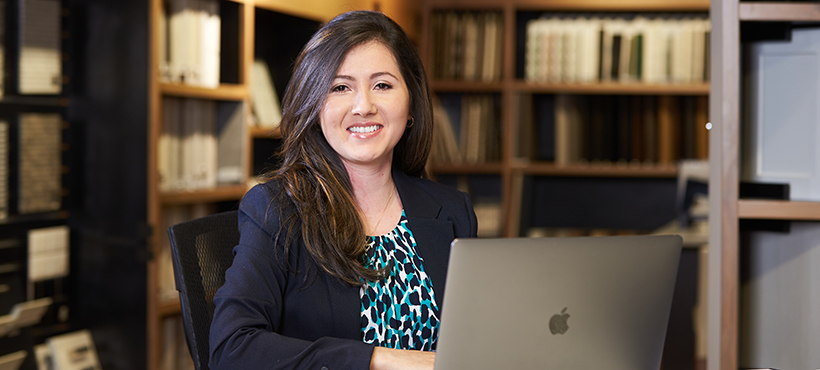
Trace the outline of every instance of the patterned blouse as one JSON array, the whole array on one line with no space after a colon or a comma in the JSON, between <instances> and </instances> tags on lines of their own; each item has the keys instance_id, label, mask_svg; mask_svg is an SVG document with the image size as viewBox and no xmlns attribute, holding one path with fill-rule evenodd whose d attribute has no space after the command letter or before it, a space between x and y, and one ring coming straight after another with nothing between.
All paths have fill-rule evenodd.
<instances>
[{"instance_id":1,"label":"patterned blouse","mask_svg":"<svg viewBox=\"0 0 820 370\"><path fill-rule=\"evenodd\" d=\"M371 236L365 258L366 265L370 268L379 269L389 263L390 267L386 270L384 279L374 282L369 282L360 288L362 338L365 343L391 348L425 350L435 350L439 327L439 309L436 302L432 283L424 269L422 258L417 254L415 238L408 227L405 214L403 210L398 226L387 234L379 236Z\"/></svg>"}]
</instances>

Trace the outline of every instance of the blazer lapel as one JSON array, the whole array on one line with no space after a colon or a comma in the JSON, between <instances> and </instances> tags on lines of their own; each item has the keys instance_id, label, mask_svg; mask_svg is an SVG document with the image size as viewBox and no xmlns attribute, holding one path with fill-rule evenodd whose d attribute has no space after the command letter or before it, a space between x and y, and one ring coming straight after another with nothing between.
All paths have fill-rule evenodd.
<instances>
[{"instance_id":1,"label":"blazer lapel","mask_svg":"<svg viewBox=\"0 0 820 370\"><path fill-rule=\"evenodd\" d=\"M449 244L455 238L452 223L438 218L442 206L431 196L419 187L414 185L411 178L399 170L393 170L393 178L402 202L407 219L416 241L417 251L424 260L424 268L431 280L435 291L436 301L439 307L442 307L446 280L446 274L450 251Z\"/></svg>"}]
</instances>

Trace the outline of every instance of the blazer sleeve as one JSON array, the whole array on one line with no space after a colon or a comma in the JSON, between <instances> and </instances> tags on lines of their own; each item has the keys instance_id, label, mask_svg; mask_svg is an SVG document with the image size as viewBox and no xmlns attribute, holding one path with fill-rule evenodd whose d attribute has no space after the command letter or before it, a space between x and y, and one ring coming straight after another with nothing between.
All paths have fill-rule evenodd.
<instances>
[{"instance_id":1,"label":"blazer sleeve","mask_svg":"<svg viewBox=\"0 0 820 370\"><path fill-rule=\"evenodd\" d=\"M240 242L234 249L234 262L227 271L225 284L217 292L214 298L215 309L210 331L210 369L368 369L374 347L357 340L325 337L312 341L298 339L279 334L283 315L283 302L287 297L288 268L281 255L281 249L275 248L272 237L279 226L278 212L271 188L265 185L258 185L248 192L239 207L239 218Z\"/></svg>"}]
</instances>

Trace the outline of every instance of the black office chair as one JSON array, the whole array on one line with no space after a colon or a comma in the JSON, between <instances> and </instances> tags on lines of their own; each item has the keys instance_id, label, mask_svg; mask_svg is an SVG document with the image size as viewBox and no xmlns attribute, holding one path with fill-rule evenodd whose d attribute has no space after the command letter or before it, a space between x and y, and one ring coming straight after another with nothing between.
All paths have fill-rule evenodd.
<instances>
[{"instance_id":1,"label":"black office chair","mask_svg":"<svg viewBox=\"0 0 820 370\"><path fill-rule=\"evenodd\" d=\"M230 211L204 217L175 225L168 230L172 251L176 288L179 292L185 333L187 344L197 370L207 370L209 359L209 330L214 310L213 297L217 290L224 284L226 271L233 261L232 248L238 244L239 237L237 217L238 211Z\"/></svg>"}]
</instances>

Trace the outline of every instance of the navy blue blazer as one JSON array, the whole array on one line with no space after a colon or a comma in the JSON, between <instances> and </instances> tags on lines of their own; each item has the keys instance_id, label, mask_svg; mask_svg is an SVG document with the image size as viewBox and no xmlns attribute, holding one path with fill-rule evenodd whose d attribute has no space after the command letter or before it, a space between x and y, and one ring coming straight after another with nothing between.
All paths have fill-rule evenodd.
<instances>
[{"instance_id":1,"label":"navy blue blazer","mask_svg":"<svg viewBox=\"0 0 820 370\"><path fill-rule=\"evenodd\" d=\"M274 196L278 191L277 184L269 182L256 186L248 192L239 207L240 242L234 249L234 261L226 273L226 283L214 296L215 310L210 332L210 369L369 369L373 346L362 342L360 321L361 305L358 286L350 286L327 274L312 263L301 239L294 241L288 261L283 261L281 246L275 247L272 239L279 227L279 208ZM451 242L454 238L475 237L477 229L477 221L470 201L467 195L452 188L394 170L393 176L409 225L415 236L418 250L433 284L439 307L443 307L446 274Z\"/></svg>"}]
</instances>

